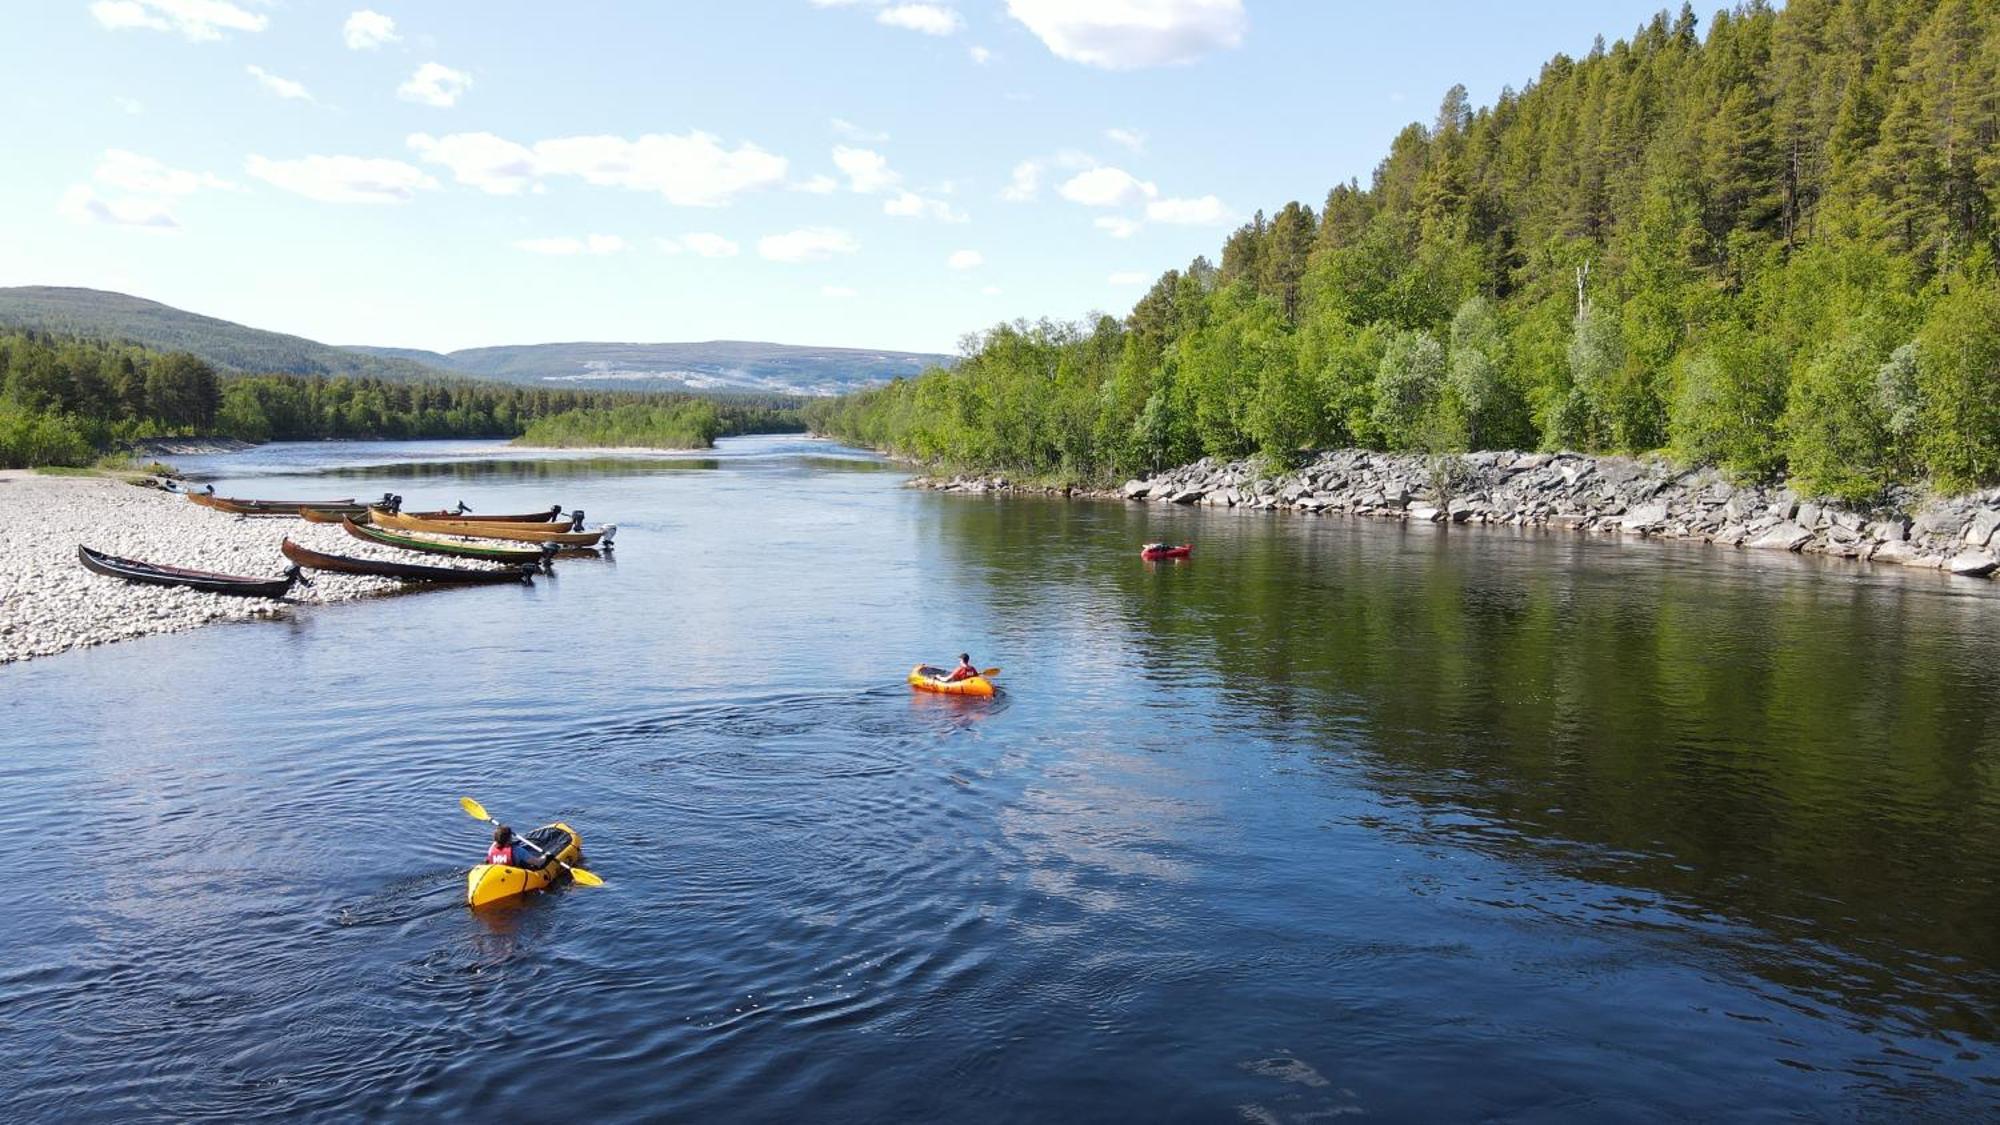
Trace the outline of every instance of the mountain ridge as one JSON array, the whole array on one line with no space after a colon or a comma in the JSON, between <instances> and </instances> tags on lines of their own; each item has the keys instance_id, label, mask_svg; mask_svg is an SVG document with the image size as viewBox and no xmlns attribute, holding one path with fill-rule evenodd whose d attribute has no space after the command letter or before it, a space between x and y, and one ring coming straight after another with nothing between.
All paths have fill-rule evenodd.
<instances>
[{"instance_id":1,"label":"mountain ridge","mask_svg":"<svg viewBox=\"0 0 2000 1125\"><path fill-rule=\"evenodd\" d=\"M531 386L648 391L830 395L881 383L953 361L943 354L727 340L660 343L588 341L483 346L446 352L375 345L334 345L199 314L130 294L79 287L0 287L0 326L129 341L160 349L192 352L222 370L394 379L479 378Z\"/></svg>"}]
</instances>

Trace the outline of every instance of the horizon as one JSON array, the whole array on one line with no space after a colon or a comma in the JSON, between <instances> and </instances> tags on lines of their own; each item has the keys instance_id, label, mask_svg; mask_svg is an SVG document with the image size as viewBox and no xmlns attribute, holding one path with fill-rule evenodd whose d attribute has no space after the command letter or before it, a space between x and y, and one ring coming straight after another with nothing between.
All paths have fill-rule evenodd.
<instances>
[{"instance_id":1,"label":"horizon","mask_svg":"<svg viewBox=\"0 0 2000 1125\"><path fill-rule=\"evenodd\" d=\"M745 342L957 355L962 337L1006 321L1122 315L1158 274L1218 250L1235 225L1294 198L1315 208L1335 183L1368 178L1400 128L1429 120L1444 91L1462 82L1477 105L1532 83L1546 59L1628 36L1663 4L1550 0L1494 12L1469 2L1427 4L1424 17L1236 0L1162 0L1145 26L1123 5L790 0L680 13L639 8L549 12L517 4L473 16L377 2L281 7L247 1L82 0L0 18L14 42L36 46L0 78L19 164L0 188L0 285L93 288L322 343L442 352L540 344ZM653 51L663 43L681 51L664 67Z\"/></svg>"}]
</instances>

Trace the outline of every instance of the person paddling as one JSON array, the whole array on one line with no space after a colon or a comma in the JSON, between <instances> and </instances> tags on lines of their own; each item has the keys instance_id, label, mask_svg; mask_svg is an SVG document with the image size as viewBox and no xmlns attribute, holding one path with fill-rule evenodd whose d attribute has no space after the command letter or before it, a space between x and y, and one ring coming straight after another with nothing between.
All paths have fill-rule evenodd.
<instances>
[{"instance_id":1,"label":"person paddling","mask_svg":"<svg viewBox=\"0 0 2000 1125\"><path fill-rule=\"evenodd\" d=\"M498 825L494 831L492 844L489 848L486 858L486 864L514 866L513 848L514 834L507 825Z\"/></svg>"},{"instance_id":2,"label":"person paddling","mask_svg":"<svg viewBox=\"0 0 2000 1125\"><path fill-rule=\"evenodd\" d=\"M973 678L979 675L979 670L969 661L969 654L961 653L958 658L959 664L944 678L945 682L958 682Z\"/></svg>"}]
</instances>

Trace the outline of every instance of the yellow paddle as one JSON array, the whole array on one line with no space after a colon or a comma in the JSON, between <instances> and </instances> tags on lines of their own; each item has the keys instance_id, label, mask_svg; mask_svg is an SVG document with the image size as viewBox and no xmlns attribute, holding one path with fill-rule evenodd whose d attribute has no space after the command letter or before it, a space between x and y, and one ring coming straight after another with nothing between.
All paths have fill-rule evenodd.
<instances>
[{"instance_id":1,"label":"yellow paddle","mask_svg":"<svg viewBox=\"0 0 2000 1125\"><path fill-rule=\"evenodd\" d=\"M587 886L603 886L605 881L589 870L573 866L554 857L525 837L517 836L518 841L536 852L552 859L572 874L577 883ZM480 803L469 797L461 797L459 804L472 817L498 826L499 822L490 816Z\"/></svg>"},{"instance_id":2,"label":"yellow paddle","mask_svg":"<svg viewBox=\"0 0 2000 1125\"><path fill-rule=\"evenodd\" d=\"M980 675L983 677L989 677L996 676L1001 673L1002 669L998 667L980 669Z\"/></svg>"}]
</instances>

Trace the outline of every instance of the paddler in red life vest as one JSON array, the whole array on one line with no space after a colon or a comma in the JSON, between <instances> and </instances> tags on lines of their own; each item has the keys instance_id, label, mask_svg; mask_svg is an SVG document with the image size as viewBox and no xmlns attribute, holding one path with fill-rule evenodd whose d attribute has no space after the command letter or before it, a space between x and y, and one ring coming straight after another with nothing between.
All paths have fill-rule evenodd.
<instances>
[{"instance_id":1,"label":"paddler in red life vest","mask_svg":"<svg viewBox=\"0 0 2000 1125\"><path fill-rule=\"evenodd\" d=\"M958 666L945 677L945 682L958 682L973 678L979 675L978 669L972 665L969 659L969 654L960 653Z\"/></svg>"},{"instance_id":2,"label":"paddler in red life vest","mask_svg":"<svg viewBox=\"0 0 2000 1125\"><path fill-rule=\"evenodd\" d=\"M506 865L514 865L512 846L514 835L511 828L501 824L494 829L493 842L488 851L486 858L486 864Z\"/></svg>"}]
</instances>

